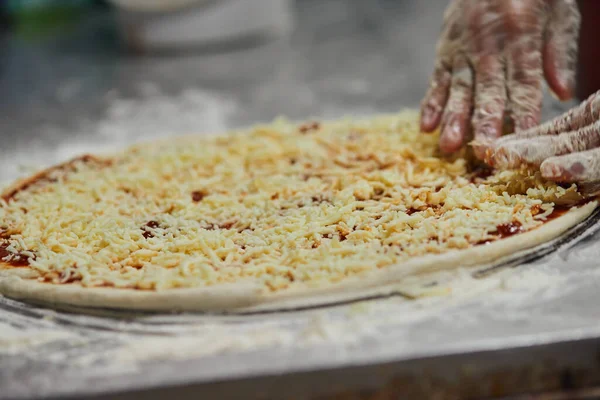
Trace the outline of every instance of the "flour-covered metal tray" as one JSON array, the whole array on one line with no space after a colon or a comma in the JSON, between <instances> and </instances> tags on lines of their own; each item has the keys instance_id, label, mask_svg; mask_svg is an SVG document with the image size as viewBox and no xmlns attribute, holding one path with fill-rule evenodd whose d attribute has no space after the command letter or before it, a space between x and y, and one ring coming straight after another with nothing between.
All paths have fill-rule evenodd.
<instances>
[{"instance_id":1,"label":"flour-covered metal tray","mask_svg":"<svg viewBox=\"0 0 600 400\"><path fill-rule=\"evenodd\" d=\"M118 392L125 398L310 398L412 398L477 398L506 396L516 393L593 387L600 378L600 236L597 213L558 239L525 255L517 254L487 268L440 275L429 281L414 280L412 288L386 296L324 307L242 315L190 314L133 314L108 310L51 310L0 297L0 398L101 397ZM0 182L6 182L28 173L27 167L41 168L86 152L111 150L136 141L194 132L217 132L285 115L291 119L322 118L390 112L417 106L426 88L445 4L436 0L374 1L303 0L296 3L296 30L290 35L251 48L199 54L138 58L122 56L110 39L111 16L99 15L81 27L38 43L2 35L3 55L0 84ZM547 98L545 119L568 108Z\"/></svg>"},{"instance_id":2,"label":"flour-covered metal tray","mask_svg":"<svg viewBox=\"0 0 600 400\"><path fill-rule=\"evenodd\" d=\"M0 376L1 398L34 398L40 395L77 397L136 390L149 397L168 393L179 396L216 396L211 398L316 398L320 396L401 394L424 398L435 395L443 398L486 397L544 390L588 388L599 381L600 329L584 314L597 313L595 305L580 301L592 298L599 273L591 266L569 266L569 259L595 258L599 212L563 236L525 255L518 255L483 271L469 268L460 275L440 275L433 286L429 280L414 282L414 292L427 297L410 300L405 292L348 303L303 309L238 315L194 314L132 314L120 311L81 309L52 310L0 298Z\"/></svg>"}]
</instances>

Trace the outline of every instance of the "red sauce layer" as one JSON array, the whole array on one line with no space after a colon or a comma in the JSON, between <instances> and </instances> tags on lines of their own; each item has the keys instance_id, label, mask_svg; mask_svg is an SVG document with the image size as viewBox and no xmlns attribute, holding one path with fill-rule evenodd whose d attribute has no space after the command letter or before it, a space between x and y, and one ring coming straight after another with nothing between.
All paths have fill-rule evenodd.
<instances>
[{"instance_id":1,"label":"red sauce layer","mask_svg":"<svg viewBox=\"0 0 600 400\"><path fill-rule=\"evenodd\" d=\"M0 261L8 264L14 267L24 267L29 266L28 256L23 255L18 253L16 254L11 252L7 249L9 245L8 243L2 243L0 246Z\"/></svg>"},{"instance_id":2,"label":"red sauce layer","mask_svg":"<svg viewBox=\"0 0 600 400\"><path fill-rule=\"evenodd\" d=\"M51 174L56 171L72 169L74 163L78 161L85 163L93 162L102 165L110 165L111 161L103 160L91 155L83 155L63 164L51 168L39 174L26 182L22 185L3 195L2 194L2 199L8 202L17 194L22 191L24 191L36 184L43 183L51 183L56 182L56 179L51 177Z\"/></svg>"}]
</instances>

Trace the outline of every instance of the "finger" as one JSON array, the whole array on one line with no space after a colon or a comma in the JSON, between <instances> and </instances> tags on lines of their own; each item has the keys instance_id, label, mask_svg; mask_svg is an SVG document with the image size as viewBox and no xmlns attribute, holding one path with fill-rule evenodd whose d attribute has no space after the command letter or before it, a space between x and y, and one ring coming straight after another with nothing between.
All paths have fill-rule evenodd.
<instances>
[{"instance_id":1,"label":"finger","mask_svg":"<svg viewBox=\"0 0 600 400\"><path fill-rule=\"evenodd\" d=\"M458 40L462 29L460 24L456 23L455 12L455 6L450 6L445 12L442 32L436 47L436 62L428 90L421 104L421 117L420 119L421 131L426 132L431 132L439 126L448 98L451 82L451 75L452 59L459 44Z\"/></svg>"},{"instance_id":2,"label":"finger","mask_svg":"<svg viewBox=\"0 0 600 400\"><path fill-rule=\"evenodd\" d=\"M453 67L450 93L446 108L442 120L442 127L439 144L441 151L445 153L452 153L460 149L464 142L470 128L469 124L472 108L473 94L473 75L470 67L465 57L459 55L455 60Z\"/></svg>"},{"instance_id":3,"label":"finger","mask_svg":"<svg viewBox=\"0 0 600 400\"><path fill-rule=\"evenodd\" d=\"M573 131L581 129L592 124L596 121L600 120L600 91L591 96L578 106L570 110L566 113L536 127L512 135L508 135L497 140L492 146L500 146L509 141L519 138L533 138L538 136L555 135L565 132Z\"/></svg>"},{"instance_id":4,"label":"finger","mask_svg":"<svg viewBox=\"0 0 600 400\"><path fill-rule=\"evenodd\" d=\"M437 128L440 122L448 97L448 93L450 88L451 78L451 72L444 62L439 61L436 66L432 78L430 82L430 86L421 106L421 110L420 127L423 132L431 132Z\"/></svg>"},{"instance_id":5,"label":"finger","mask_svg":"<svg viewBox=\"0 0 600 400\"><path fill-rule=\"evenodd\" d=\"M574 131L552 136L543 136L535 138L523 139L515 139L506 142L500 145L496 145L494 155L491 164L498 168L516 168L524 164L537 166L541 165L543 161L551 157L560 156L567 154L580 152L595 148L600 147L600 122L595 123L578 131Z\"/></svg>"},{"instance_id":6,"label":"finger","mask_svg":"<svg viewBox=\"0 0 600 400\"><path fill-rule=\"evenodd\" d=\"M507 59L508 99L513 121L517 132L532 128L538 125L540 120L543 97L541 84L543 75L541 57L541 48L542 36L540 31L517 37L509 46Z\"/></svg>"},{"instance_id":7,"label":"finger","mask_svg":"<svg viewBox=\"0 0 600 400\"><path fill-rule=\"evenodd\" d=\"M577 50L579 30L581 21L581 17L575 0L552 0L550 6L550 15L545 34L545 43L543 49L543 61L544 73L547 81L550 88L557 97L562 100L567 100L572 98L575 84L575 73L577 57Z\"/></svg>"},{"instance_id":8,"label":"finger","mask_svg":"<svg viewBox=\"0 0 600 400\"><path fill-rule=\"evenodd\" d=\"M475 67L476 80L474 113L472 120L474 135L473 147L475 154L478 158L483 158L483 145L496 139L501 136L506 100L506 95L503 62L494 56L485 56L480 59Z\"/></svg>"},{"instance_id":9,"label":"finger","mask_svg":"<svg viewBox=\"0 0 600 400\"><path fill-rule=\"evenodd\" d=\"M579 183L578 186L578 192L584 196L584 197L588 197L597 196L600 194L600 180L598 181L594 181Z\"/></svg>"},{"instance_id":10,"label":"finger","mask_svg":"<svg viewBox=\"0 0 600 400\"><path fill-rule=\"evenodd\" d=\"M600 147L594 149L585 151L556 157L552 157L544 161L540 166L540 170L544 178L560 182L590 182L600 180Z\"/></svg>"}]
</instances>

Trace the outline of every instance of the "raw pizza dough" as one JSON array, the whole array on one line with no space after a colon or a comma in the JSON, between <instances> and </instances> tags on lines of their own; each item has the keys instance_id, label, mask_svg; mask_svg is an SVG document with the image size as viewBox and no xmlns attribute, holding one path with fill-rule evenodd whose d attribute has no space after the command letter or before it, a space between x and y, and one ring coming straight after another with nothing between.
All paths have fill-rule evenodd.
<instances>
[{"instance_id":1,"label":"raw pizza dough","mask_svg":"<svg viewBox=\"0 0 600 400\"><path fill-rule=\"evenodd\" d=\"M199 310L268 309L335 302L396 291L406 277L439 271L486 265L550 241L588 217L598 204L594 201L564 209L558 205L581 201L576 186L560 187L532 173L468 171L465 159L448 160L437 157L437 135L420 135L415 111L361 121L353 120L295 125L284 121L215 137L197 136L138 145L110 157L86 156L44 171L5 190L0 207L0 293L9 297L50 304L147 310Z\"/></svg>"}]
</instances>

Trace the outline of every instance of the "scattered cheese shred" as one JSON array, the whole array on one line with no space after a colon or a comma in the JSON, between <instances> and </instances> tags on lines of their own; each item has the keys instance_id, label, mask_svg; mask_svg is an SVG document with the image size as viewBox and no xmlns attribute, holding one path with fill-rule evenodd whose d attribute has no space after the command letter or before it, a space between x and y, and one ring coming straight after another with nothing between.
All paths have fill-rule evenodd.
<instances>
[{"instance_id":1,"label":"scattered cheese shred","mask_svg":"<svg viewBox=\"0 0 600 400\"><path fill-rule=\"evenodd\" d=\"M451 161L436 157L438 136L419 133L416 113L409 111L364 121L313 122L299 126L282 120L246 131L212 137L200 136L138 145L106 159L87 156L53 170L0 202L0 244L6 268L24 258L42 281L57 284L77 283L85 287L101 286L147 290L205 286L252 280L275 292L299 284L318 285L389 266L412 257L446 252L500 239L501 227L512 224L522 231L534 229L552 212L555 200L576 192L576 188L563 189L536 176L506 171L483 179L470 176L464 158Z\"/></svg>"}]
</instances>

